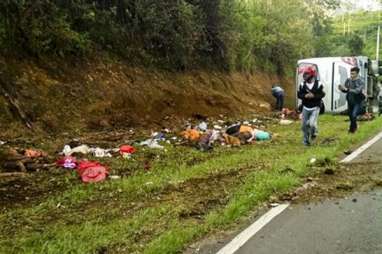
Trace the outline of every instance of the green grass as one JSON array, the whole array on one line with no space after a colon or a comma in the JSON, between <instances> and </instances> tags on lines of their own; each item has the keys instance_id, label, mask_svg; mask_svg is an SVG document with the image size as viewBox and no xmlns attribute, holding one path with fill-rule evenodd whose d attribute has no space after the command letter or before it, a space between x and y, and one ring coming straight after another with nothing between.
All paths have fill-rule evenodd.
<instances>
[{"instance_id":1,"label":"green grass","mask_svg":"<svg viewBox=\"0 0 382 254\"><path fill-rule=\"evenodd\" d=\"M190 243L208 233L229 228L235 222L242 219L271 196L282 194L299 185L303 177L310 174L308 163L311 158L337 160L344 150L355 148L361 142L381 130L382 117L370 122L362 122L358 133L354 135L347 135L348 124L343 116L324 115L320 118L319 125L320 132L317 144L307 148L303 146L299 121L289 126L272 125L268 127L276 136L272 142L265 142L239 148L218 148L210 153L202 153L191 148L177 147L168 147L168 151L149 151L155 154L150 171L139 170L139 160L131 161L124 161L117 159L107 161L115 173L123 173L125 169L136 168L129 176L116 181L110 180L100 184L86 185L69 181L70 187L62 193L58 193L43 201L37 205L8 210L0 214L0 253L98 253L108 249L111 253L177 253ZM196 211L202 214L198 216L184 216ZM319 143L328 138L332 138L330 143ZM140 156L147 156L148 151L141 151ZM218 204L214 201L224 199L225 201ZM286 174L284 168L292 169Z\"/></svg>"}]
</instances>

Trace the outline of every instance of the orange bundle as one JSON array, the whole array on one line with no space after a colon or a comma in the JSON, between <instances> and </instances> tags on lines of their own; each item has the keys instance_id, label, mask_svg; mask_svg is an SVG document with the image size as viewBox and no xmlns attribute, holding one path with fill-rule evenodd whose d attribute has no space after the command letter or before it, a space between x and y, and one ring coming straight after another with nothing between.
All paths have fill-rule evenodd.
<instances>
[{"instance_id":1,"label":"orange bundle","mask_svg":"<svg viewBox=\"0 0 382 254\"><path fill-rule=\"evenodd\" d=\"M197 141L199 140L201 135L200 132L195 129L188 129L186 130L181 132L181 135L184 139L192 141Z\"/></svg>"}]
</instances>

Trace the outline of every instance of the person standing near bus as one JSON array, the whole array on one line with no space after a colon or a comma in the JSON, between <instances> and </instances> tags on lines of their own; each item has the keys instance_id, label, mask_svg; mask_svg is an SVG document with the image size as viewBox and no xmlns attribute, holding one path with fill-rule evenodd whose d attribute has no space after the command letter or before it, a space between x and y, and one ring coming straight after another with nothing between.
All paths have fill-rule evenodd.
<instances>
[{"instance_id":1,"label":"person standing near bus","mask_svg":"<svg viewBox=\"0 0 382 254\"><path fill-rule=\"evenodd\" d=\"M348 109L348 115L350 120L350 124L348 132L351 133L355 133L358 127L357 124L357 118L361 111L362 103L366 98L363 92L364 86L364 82L360 79L359 75L360 69L357 67L353 67L350 73L350 77L346 80L344 85L339 85L338 89L346 94Z\"/></svg>"},{"instance_id":2,"label":"person standing near bus","mask_svg":"<svg viewBox=\"0 0 382 254\"><path fill-rule=\"evenodd\" d=\"M303 77L303 82L300 84L297 96L302 102L302 122L303 142L305 146L309 146L313 140L317 137L318 129L318 119L320 111L320 106L322 102L322 98L325 96L325 92L323 90L323 86L317 79L317 74L316 70L311 67L304 70Z\"/></svg>"}]
</instances>

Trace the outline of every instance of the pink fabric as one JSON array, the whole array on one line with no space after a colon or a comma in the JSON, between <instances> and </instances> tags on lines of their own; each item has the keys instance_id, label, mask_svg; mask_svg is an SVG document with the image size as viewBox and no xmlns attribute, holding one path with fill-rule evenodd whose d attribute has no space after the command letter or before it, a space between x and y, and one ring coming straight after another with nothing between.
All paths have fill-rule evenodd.
<instances>
[{"instance_id":1,"label":"pink fabric","mask_svg":"<svg viewBox=\"0 0 382 254\"><path fill-rule=\"evenodd\" d=\"M105 179L109 173L107 167L103 166L98 162L85 161L81 161L78 166L77 171L81 178L83 182L87 183L91 183L98 182L105 180Z\"/></svg>"},{"instance_id":2,"label":"pink fabric","mask_svg":"<svg viewBox=\"0 0 382 254\"><path fill-rule=\"evenodd\" d=\"M77 167L77 162L75 157L70 156L66 156L62 158L57 161L56 164L61 167L73 169Z\"/></svg>"}]
</instances>

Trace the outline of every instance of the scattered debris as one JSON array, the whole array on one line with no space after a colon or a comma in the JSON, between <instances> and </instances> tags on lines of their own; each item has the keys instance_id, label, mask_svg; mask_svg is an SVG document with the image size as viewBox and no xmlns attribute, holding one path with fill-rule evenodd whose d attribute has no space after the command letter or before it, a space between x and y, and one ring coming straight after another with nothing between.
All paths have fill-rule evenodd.
<instances>
[{"instance_id":1,"label":"scattered debris","mask_svg":"<svg viewBox=\"0 0 382 254\"><path fill-rule=\"evenodd\" d=\"M199 131L195 129L188 129L184 131L179 134L185 139L191 141L197 141L199 140L201 135Z\"/></svg>"},{"instance_id":2,"label":"scattered debris","mask_svg":"<svg viewBox=\"0 0 382 254\"><path fill-rule=\"evenodd\" d=\"M27 152L27 153L20 151L20 152L12 148L7 149L2 156L1 167L7 170L15 170L23 172L32 171L32 170L37 171L41 169L46 169L52 167L52 164L48 164L49 162L47 156L41 156L46 154L41 152L35 153ZM32 157L25 156L25 154L26 154Z\"/></svg>"},{"instance_id":3,"label":"scattered debris","mask_svg":"<svg viewBox=\"0 0 382 254\"><path fill-rule=\"evenodd\" d=\"M207 151L212 149L213 147L214 142L219 138L220 132L215 130L210 130L208 131L200 137L198 144L198 148L202 151Z\"/></svg>"},{"instance_id":4,"label":"scattered debris","mask_svg":"<svg viewBox=\"0 0 382 254\"><path fill-rule=\"evenodd\" d=\"M164 146L159 145L157 140L153 139L149 139L140 143L141 146L148 146L149 148L156 149L164 149Z\"/></svg>"},{"instance_id":5,"label":"scattered debris","mask_svg":"<svg viewBox=\"0 0 382 254\"><path fill-rule=\"evenodd\" d=\"M75 157L70 156L66 156L60 159L56 162L57 166L63 167L64 168L73 169L77 168L77 162Z\"/></svg>"},{"instance_id":6,"label":"scattered debris","mask_svg":"<svg viewBox=\"0 0 382 254\"><path fill-rule=\"evenodd\" d=\"M272 139L271 138L271 137L270 133L264 131L258 130L254 130L254 133L256 140L260 141L264 141Z\"/></svg>"},{"instance_id":7,"label":"scattered debris","mask_svg":"<svg viewBox=\"0 0 382 254\"><path fill-rule=\"evenodd\" d=\"M225 133L223 135L224 140L226 145L235 146L240 146L241 144L241 142L239 138L229 135Z\"/></svg>"},{"instance_id":8,"label":"scattered debris","mask_svg":"<svg viewBox=\"0 0 382 254\"><path fill-rule=\"evenodd\" d=\"M87 155L86 154L90 153L90 149L89 146L85 145L81 145L76 147L72 149L69 145L65 145L63 150L62 153L63 154L66 156L71 156L73 154L79 153L83 154Z\"/></svg>"},{"instance_id":9,"label":"scattered debris","mask_svg":"<svg viewBox=\"0 0 382 254\"><path fill-rule=\"evenodd\" d=\"M310 182L306 183L302 186L296 189L294 193L295 195L299 195L303 193L303 192L316 186L317 186L317 182Z\"/></svg>"},{"instance_id":10,"label":"scattered debris","mask_svg":"<svg viewBox=\"0 0 382 254\"><path fill-rule=\"evenodd\" d=\"M370 121L374 120L375 116L374 117L373 113L366 112L365 114L358 116L358 119L356 120L363 121Z\"/></svg>"},{"instance_id":11,"label":"scattered debris","mask_svg":"<svg viewBox=\"0 0 382 254\"><path fill-rule=\"evenodd\" d=\"M90 148L89 151L94 157L101 158L108 157L112 157L112 154L109 152L112 150L108 149L103 149L98 147L96 148Z\"/></svg>"},{"instance_id":12,"label":"scattered debris","mask_svg":"<svg viewBox=\"0 0 382 254\"><path fill-rule=\"evenodd\" d=\"M133 147L129 145L122 145L119 149L119 151L123 158L128 159L126 158L131 158L131 155L136 152L136 149Z\"/></svg>"},{"instance_id":13,"label":"scattered debris","mask_svg":"<svg viewBox=\"0 0 382 254\"><path fill-rule=\"evenodd\" d=\"M29 158L33 158L46 157L48 156L47 153L46 153L42 151L30 149L26 149L24 153L25 156Z\"/></svg>"},{"instance_id":14,"label":"scattered debris","mask_svg":"<svg viewBox=\"0 0 382 254\"><path fill-rule=\"evenodd\" d=\"M286 119L297 120L301 119L301 114L295 110L292 110L287 108L283 108L281 112L281 119Z\"/></svg>"},{"instance_id":15,"label":"scattered debris","mask_svg":"<svg viewBox=\"0 0 382 254\"><path fill-rule=\"evenodd\" d=\"M85 161L81 161L78 166L77 171L80 176L82 181L85 183L93 183L103 181L107 177L108 173L109 173L107 168L99 163L100 162Z\"/></svg>"},{"instance_id":16,"label":"scattered debris","mask_svg":"<svg viewBox=\"0 0 382 254\"><path fill-rule=\"evenodd\" d=\"M224 128L218 125L214 125L214 129L217 130L221 130Z\"/></svg>"},{"instance_id":17,"label":"scattered debris","mask_svg":"<svg viewBox=\"0 0 382 254\"><path fill-rule=\"evenodd\" d=\"M207 123L205 122L201 122L197 127L198 130L203 132L207 131L208 127Z\"/></svg>"}]
</instances>

